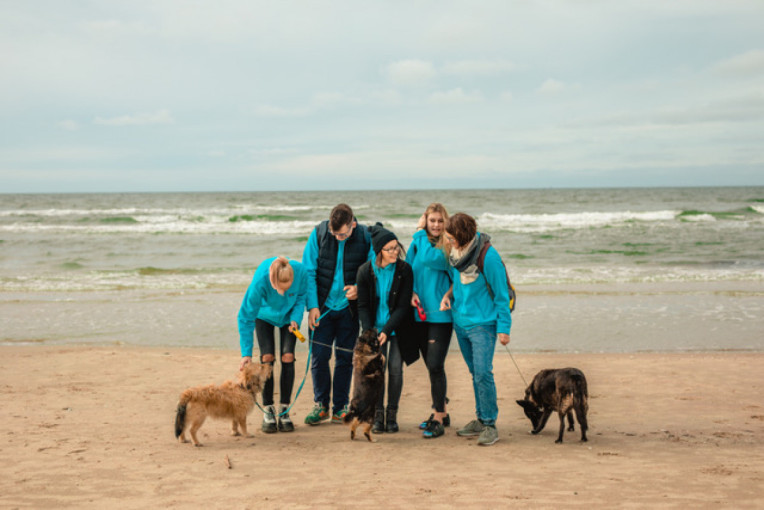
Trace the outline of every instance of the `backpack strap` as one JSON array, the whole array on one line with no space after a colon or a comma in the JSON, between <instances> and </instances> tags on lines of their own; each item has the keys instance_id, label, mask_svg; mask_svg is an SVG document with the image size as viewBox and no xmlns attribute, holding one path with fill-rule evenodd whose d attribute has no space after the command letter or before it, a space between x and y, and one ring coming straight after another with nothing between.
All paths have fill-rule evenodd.
<instances>
[{"instance_id":1,"label":"backpack strap","mask_svg":"<svg viewBox=\"0 0 764 510\"><path fill-rule=\"evenodd\" d=\"M502 260L502 264L505 270L505 275L507 280L509 296L509 306L511 312L515 310L516 293L514 288L510 281L506 267ZM483 244L476 263L479 272L484 274L484 265L486 253L491 246L490 240ZM494 293L486 277L485 279L488 292L492 299L494 298Z\"/></svg>"}]
</instances>

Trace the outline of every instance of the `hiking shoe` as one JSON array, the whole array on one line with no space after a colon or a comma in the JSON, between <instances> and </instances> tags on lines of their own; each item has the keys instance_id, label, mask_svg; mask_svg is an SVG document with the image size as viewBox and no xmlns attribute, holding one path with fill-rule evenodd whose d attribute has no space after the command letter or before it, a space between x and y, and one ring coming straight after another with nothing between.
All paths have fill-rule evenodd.
<instances>
[{"instance_id":1,"label":"hiking shoe","mask_svg":"<svg viewBox=\"0 0 764 510\"><path fill-rule=\"evenodd\" d=\"M348 412L348 406L346 405L341 409L333 414L331 419L331 423L338 424L342 424L344 421L344 419Z\"/></svg>"},{"instance_id":2,"label":"hiking shoe","mask_svg":"<svg viewBox=\"0 0 764 510\"><path fill-rule=\"evenodd\" d=\"M313 409L305 418L304 423L310 425L318 425L329 418L329 414L328 407L324 406L320 403L316 403Z\"/></svg>"},{"instance_id":3,"label":"hiking shoe","mask_svg":"<svg viewBox=\"0 0 764 510\"><path fill-rule=\"evenodd\" d=\"M434 420L434 414L431 414L429 418L425 421L421 422L419 426L420 430L424 430L427 429L428 424ZM450 417L447 413L442 422L442 426L445 427L449 427L450 425Z\"/></svg>"},{"instance_id":4,"label":"hiking shoe","mask_svg":"<svg viewBox=\"0 0 764 510\"><path fill-rule=\"evenodd\" d=\"M433 419L429 423L427 427L423 432L423 438L436 438L444 435L444 426L439 422Z\"/></svg>"},{"instance_id":5,"label":"hiking shoe","mask_svg":"<svg viewBox=\"0 0 764 510\"><path fill-rule=\"evenodd\" d=\"M458 431L457 430L457 435L463 437L476 436L480 435L483 431L485 427L479 420L472 420L464 427Z\"/></svg>"},{"instance_id":6,"label":"hiking shoe","mask_svg":"<svg viewBox=\"0 0 764 510\"><path fill-rule=\"evenodd\" d=\"M281 404L278 419L278 430L282 432L289 432L294 431L294 425L289 416L288 411L288 405L284 404Z\"/></svg>"},{"instance_id":7,"label":"hiking shoe","mask_svg":"<svg viewBox=\"0 0 764 510\"><path fill-rule=\"evenodd\" d=\"M264 415L262 425L262 431L266 433L273 433L277 432L277 426L275 416L275 410L273 405L269 406L266 406L264 410Z\"/></svg>"},{"instance_id":8,"label":"hiking shoe","mask_svg":"<svg viewBox=\"0 0 764 510\"><path fill-rule=\"evenodd\" d=\"M481 446L487 446L492 445L498 441L499 439L497 430L495 426L487 425L489 426L485 426L478 439L477 444Z\"/></svg>"}]
</instances>

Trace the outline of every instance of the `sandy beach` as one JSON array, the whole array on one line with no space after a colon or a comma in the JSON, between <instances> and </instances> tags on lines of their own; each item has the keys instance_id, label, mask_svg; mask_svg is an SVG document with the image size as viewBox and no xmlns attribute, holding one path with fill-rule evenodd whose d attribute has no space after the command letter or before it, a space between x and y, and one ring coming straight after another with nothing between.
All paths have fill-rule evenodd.
<instances>
[{"instance_id":1,"label":"sandy beach","mask_svg":"<svg viewBox=\"0 0 764 510\"><path fill-rule=\"evenodd\" d=\"M174 442L173 419L178 395L186 386L218 382L232 377L237 369L238 352L231 350L126 347L44 346L3 346L0 373L1 432L0 505L5 508L104 507L312 508L317 507L362 508L385 506L558 508L573 506L663 508L709 507L760 508L764 503L764 370L764 353L519 354L514 357L527 380L540 368L575 366L586 372L590 387L589 443L580 443L578 433L566 433L564 445L555 445L556 423L554 417L541 435L531 437L529 423L513 400L522 397L523 381L506 353L499 351L494 362L500 407L498 444L484 448L454 432L473 417L473 399L468 373L457 349L447 359L453 425L441 439L423 440L416 425L428 415L428 379L421 361L407 368L400 412L401 433L376 435L378 442L350 441L347 427L328 423L312 428L301 423L313 403L310 376L294 407L295 432L266 435L259 430L261 415L257 408L248 418L254 438L229 437L227 422L209 420L201 430L202 448ZM298 385L305 370L304 356L297 361Z\"/></svg>"}]
</instances>

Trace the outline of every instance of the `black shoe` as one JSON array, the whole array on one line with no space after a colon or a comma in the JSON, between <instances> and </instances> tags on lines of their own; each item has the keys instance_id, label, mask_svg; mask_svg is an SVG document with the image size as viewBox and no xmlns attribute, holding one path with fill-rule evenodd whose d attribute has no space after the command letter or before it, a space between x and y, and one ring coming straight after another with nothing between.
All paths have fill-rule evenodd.
<instances>
[{"instance_id":1,"label":"black shoe","mask_svg":"<svg viewBox=\"0 0 764 510\"><path fill-rule=\"evenodd\" d=\"M397 409L392 409L388 408L386 416L386 426L385 431L388 433L396 433L400 430L396 420L397 414Z\"/></svg>"},{"instance_id":2,"label":"black shoe","mask_svg":"<svg viewBox=\"0 0 764 510\"><path fill-rule=\"evenodd\" d=\"M385 415L384 410L376 410L375 413L374 424L373 422L372 433L377 434L385 432Z\"/></svg>"},{"instance_id":3,"label":"black shoe","mask_svg":"<svg viewBox=\"0 0 764 510\"><path fill-rule=\"evenodd\" d=\"M439 421L433 420L429 422L429 423L427 428L423 431L423 438L436 438L444 435L444 427Z\"/></svg>"},{"instance_id":4,"label":"black shoe","mask_svg":"<svg viewBox=\"0 0 764 510\"><path fill-rule=\"evenodd\" d=\"M289 416L288 411L288 404L281 404L278 419L278 430L281 432L290 432L294 431L294 425Z\"/></svg>"},{"instance_id":5,"label":"black shoe","mask_svg":"<svg viewBox=\"0 0 764 510\"><path fill-rule=\"evenodd\" d=\"M426 430L430 422L431 423L434 419L434 414L431 414L429 418L421 423L420 422L419 429L422 430ZM446 414L446 415L443 420L442 425L444 427L450 427L450 415Z\"/></svg>"}]
</instances>

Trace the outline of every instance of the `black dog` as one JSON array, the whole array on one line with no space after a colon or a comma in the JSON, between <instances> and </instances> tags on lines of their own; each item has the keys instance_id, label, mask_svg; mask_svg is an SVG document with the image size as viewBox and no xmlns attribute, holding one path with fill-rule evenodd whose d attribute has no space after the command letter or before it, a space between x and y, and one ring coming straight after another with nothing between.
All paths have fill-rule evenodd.
<instances>
[{"instance_id":1,"label":"black dog","mask_svg":"<svg viewBox=\"0 0 764 510\"><path fill-rule=\"evenodd\" d=\"M552 411L558 411L560 419L559 435L555 443L562 443L566 414L569 422L568 431L574 431L573 410L581 427L581 442L587 441L586 432L588 428L587 416L588 406L588 394L586 378L582 372L575 368L541 370L525 391L525 399L515 401L523 408L526 415L531 421L533 426L532 434L537 434L543 430Z\"/></svg>"},{"instance_id":2,"label":"black dog","mask_svg":"<svg viewBox=\"0 0 764 510\"><path fill-rule=\"evenodd\" d=\"M362 422L365 426L364 434L370 442L374 442L370 433L374 417L376 406L384 391L384 370L385 356L381 354L377 329L371 329L363 332L356 342L353 359L353 393L348 412L344 419L344 423L349 423L351 430L351 440L355 438L355 430Z\"/></svg>"}]
</instances>

